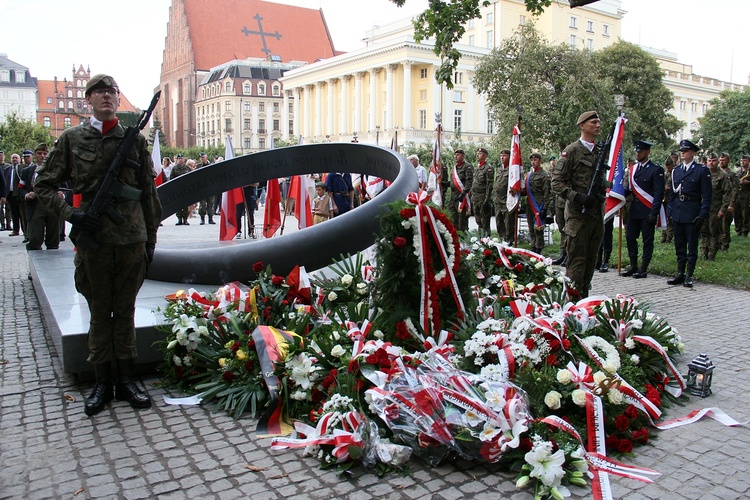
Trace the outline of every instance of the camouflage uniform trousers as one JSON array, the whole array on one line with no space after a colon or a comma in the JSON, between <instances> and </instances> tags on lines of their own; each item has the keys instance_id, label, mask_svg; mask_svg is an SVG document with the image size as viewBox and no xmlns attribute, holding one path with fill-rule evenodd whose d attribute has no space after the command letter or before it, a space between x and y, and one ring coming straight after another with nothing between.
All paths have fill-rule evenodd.
<instances>
[{"instance_id":1,"label":"camouflage uniform trousers","mask_svg":"<svg viewBox=\"0 0 750 500\"><path fill-rule=\"evenodd\" d=\"M186 222L190 215L190 207L186 207L179 210L177 210L175 215L179 218L184 219Z\"/></svg>"},{"instance_id":2,"label":"camouflage uniform trousers","mask_svg":"<svg viewBox=\"0 0 750 500\"><path fill-rule=\"evenodd\" d=\"M576 224L577 230L574 235L570 233L571 220L566 221L567 236L566 241L566 249L568 256L566 274L574 283L577 290L585 296L588 294L596 265L597 255L603 239L604 231L603 219L599 217L583 217L577 219Z\"/></svg>"},{"instance_id":3,"label":"camouflage uniform trousers","mask_svg":"<svg viewBox=\"0 0 750 500\"><path fill-rule=\"evenodd\" d=\"M206 216L212 217L216 215L214 208L214 195L200 201L199 208L199 216L202 218Z\"/></svg>"},{"instance_id":4,"label":"camouflage uniform trousers","mask_svg":"<svg viewBox=\"0 0 750 500\"><path fill-rule=\"evenodd\" d=\"M517 209L509 212L504 198L502 202L495 200L495 211L496 227L498 234L498 238L503 241L510 243L514 243L516 231L515 232L516 215Z\"/></svg>"},{"instance_id":5,"label":"camouflage uniform trousers","mask_svg":"<svg viewBox=\"0 0 750 500\"><path fill-rule=\"evenodd\" d=\"M721 245L722 231L725 217L719 220L717 213L710 213L708 219L703 225L701 229L701 239L700 243L701 247L701 253L703 258L709 260L715 260L716 255Z\"/></svg>"},{"instance_id":6,"label":"camouflage uniform trousers","mask_svg":"<svg viewBox=\"0 0 750 500\"><path fill-rule=\"evenodd\" d=\"M481 199L478 195L476 198L472 198L472 207L475 219L481 235L491 236L490 220L492 215L492 210L491 201L486 197L482 195Z\"/></svg>"},{"instance_id":7,"label":"camouflage uniform trousers","mask_svg":"<svg viewBox=\"0 0 750 500\"><path fill-rule=\"evenodd\" d=\"M526 212L526 218L529 230L529 235L530 245L533 247L541 250L545 245L544 230L545 228L544 221L542 221L542 226L535 226L535 217L532 208L527 205Z\"/></svg>"},{"instance_id":8,"label":"camouflage uniform trousers","mask_svg":"<svg viewBox=\"0 0 750 500\"><path fill-rule=\"evenodd\" d=\"M735 230L738 235L747 236L750 231L750 191L746 190L741 190L736 194L735 207Z\"/></svg>"},{"instance_id":9,"label":"camouflage uniform trousers","mask_svg":"<svg viewBox=\"0 0 750 500\"><path fill-rule=\"evenodd\" d=\"M452 192L448 207L449 208L448 213L450 219L458 231L467 231L469 227L469 219L471 215L469 210L458 211L458 207L459 203L458 198L458 194L453 194L457 191L452 188Z\"/></svg>"},{"instance_id":10,"label":"camouflage uniform trousers","mask_svg":"<svg viewBox=\"0 0 750 500\"><path fill-rule=\"evenodd\" d=\"M555 214L555 221L557 225L560 232L560 244L561 254L565 248L567 237L564 231L565 225L565 200L560 198L561 197L556 197Z\"/></svg>"},{"instance_id":11,"label":"camouflage uniform trousers","mask_svg":"<svg viewBox=\"0 0 750 500\"><path fill-rule=\"evenodd\" d=\"M145 278L148 267L144 242L123 245L101 244L96 251L78 247L74 260L76 289L86 298L91 315L88 335L89 363L100 364L116 359L131 359L137 357L134 320L136 296Z\"/></svg>"},{"instance_id":12,"label":"camouflage uniform trousers","mask_svg":"<svg viewBox=\"0 0 750 500\"><path fill-rule=\"evenodd\" d=\"M27 236L29 240L26 246L26 250L40 250L43 242L47 249L58 249L60 241L60 218L44 207L37 201L35 201L31 214L27 214L28 218Z\"/></svg>"}]
</instances>

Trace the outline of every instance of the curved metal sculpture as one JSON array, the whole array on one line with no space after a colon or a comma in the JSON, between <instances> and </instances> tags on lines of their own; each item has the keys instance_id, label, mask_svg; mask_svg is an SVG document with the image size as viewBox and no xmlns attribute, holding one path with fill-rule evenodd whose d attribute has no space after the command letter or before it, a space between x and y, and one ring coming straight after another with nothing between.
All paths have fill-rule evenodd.
<instances>
[{"instance_id":1,"label":"curved metal sculpture","mask_svg":"<svg viewBox=\"0 0 750 500\"><path fill-rule=\"evenodd\" d=\"M157 191L163 207L163 220L182 208L217 193L253 183L294 175L336 171L375 175L394 182L376 198L349 212L324 223L285 235L264 240L228 242L197 248L169 248L168 252L158 247L148 274L148 279L181 283L220 285L234 281L248 281L256 277L251 265L256 262L271 264L273 271L280 275L286 274L297 265L304 265L310 270L325 267L342 254L352 254L367 248L375 242L379 228L379 215L381 207L396 200L403 200L408 193L419 189L414 167L404 157L384 148L359 144L343 143L325 143L275 149L239 157L190 172L158 187Z\"/></svg>"}]
</instances>

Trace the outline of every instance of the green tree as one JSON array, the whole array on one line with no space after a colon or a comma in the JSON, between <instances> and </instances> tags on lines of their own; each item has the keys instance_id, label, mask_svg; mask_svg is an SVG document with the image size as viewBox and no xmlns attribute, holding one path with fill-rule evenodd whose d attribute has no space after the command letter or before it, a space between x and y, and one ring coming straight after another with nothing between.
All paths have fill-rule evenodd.
<instances>
[{"instance_id":1,"label":"green tree","mask_svg":"<svg viewBox=\"0 0 750 500\"><path fill-rule=\"evenodd\" d=\"M487 6L491 4L490 0L430 0L428 8L413 21L414 27L414 38L416 42L435 37L434 53L441 58L441 66L437 72L436 77L437 82L446 85L449 89L453 87L452 77L457 67L461 54L454 46L461 38L465 31L465 24L470 20L480 17L480 6ZM552 0L524 0L527 11L535 15L539 15L552 4ZM578 6L593 3L598 0L572 0L570 6ZM399 7L405 4L407 0L390 0Z\"/></svg>"},{"instance_id":2,"label":"green tree","mask_svg":"<svg viewBox=\"0 0 750 500\"><path fill-rule=\"evenodd\" d=\"M737 160L741 154L750 152L750 126L748 120L750 113L750 87L746 87L743 91L737 90L724 90L719 97L712 100L710 108L703 117L699 119L700 127L696 135L700 141L703 149L718 152L729 152L733 160Z\"/></svg>"},{"instance_id":3,"label":"green tree","mask_svg":"<svg viewBox=\"0 0 750 500\"><path fill-rule=\"evenodd\" d=\"M673 102L673 93L662 83L662 72L656 59L637 45L623 41L618 42L599 51L591 53L599 77L611 81L611 90L613 94L621 94L625 96L625 112L628 120L625 130L626 144L631 145L633 140L643 139L652 141L666 147L672 146L673 140L669 137L679 130L683 123L669 113Z\"/></svg>"},{"instance_id":4,"label":"green tree","mask_svg":"<svg viewBox=\"0 0 750 500\"><path fill-rule=\"evenodd\" d=\"M477 65L473 83L480 92L485 94L494 119L497 124L498 137L496 148L508 148L510 135L518 117L518 105L523 107L522 131L524 143L546 154L555 154L578 137L579 132L575 125L578 115L587 109L597 109L605 124L612 123L616 114L612 93L611 81L598 77L597 71L589 52L577 50L565 45L552 45L538 33L532 23L520 28L516 36L506 39Z\"/></svg>"},{"instance_id":5,"label":"green tree","mask_svg":"<svg viewBox=\"0 0 750 500\"><path fill-rule=\"evenodd\" d=\"M152 126L149 132L148 140L149 144L153 145L156 130L159 130L159 137L160 149L162 150L167 146L167 142L163 132L161 123L157 116L153 116Z\"/></svg>"},{"instance_id":6,"label":"green tree","mask_svg":"<svg viewBox=\"0 0 750 500\"><path fill-rule=\"evenodd\" d=\"M11 153L20 153L24 149L33 149L40 143L46 143L50 148L54 141L54 139L50 133L50 129L32 120L27 120L18 116L15 112L11 112L6 118L5 122L0 125L0 149L6 152L7 158L9 158Z\"/></svg>"}]
</instances>

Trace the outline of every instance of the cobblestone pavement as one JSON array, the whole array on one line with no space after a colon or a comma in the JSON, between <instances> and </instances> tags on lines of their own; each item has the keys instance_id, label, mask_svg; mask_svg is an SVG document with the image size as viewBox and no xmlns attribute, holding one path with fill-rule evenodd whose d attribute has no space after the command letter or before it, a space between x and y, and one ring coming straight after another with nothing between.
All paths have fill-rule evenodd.
<instances>
[{"instance_id":1,"label":"cobblestone pavement","mask_svg":"<svg viewBox=\"0 0 750 500\"><path fill-rule=\"evenodd\" d=\"M40 307L28 278L27 256L20 240L0 233L0 273L2 277L2 303L0 361L0 499L180 498L273 498L314 499L332 498L457 499L531 498L529 492L515 489L514 475L460 460L432 468L414 461L412 475L381 478L369 473L351 477L320 470L315 460L301 457L299 450L273 455L268 449L269 441L254 438L255 420L234 420L207 407L180 407L164 405L162 394L174 395L157 386L158 376L143 379L155 403L151 410L136 411L119 401L92 419L84 415L82 400L92 383L81 383L62 372L60 361L46 333ZM719 407L738 420L750 419L747 390L750 385L750 293L697 283L693 290L667 286L663 277L651 276L643 281L619 277L612 272L595 276L593 293L627 293L651 304L652 311L666 316L685 338L686 353L679 367L686 372L686 363L699 353L707 353L716 365L713 395L706 399L692 398L687 407L670 410L673 418L698 407ZM750 428L728 428L710 419L687 427L659 432L653 446L638 448L636 456L626 462L657 469L664 474L651 485L612 476L611 481L615 498L650 499L685 498L747 498L750 494L747 472L750 459ZM160 235L162 244L215 238L219 226L198 226L195 218L189 227L173 228L174 220L168 219ZM574 497L588 497L588 488L574 490Z\"/></svg>"}]
</instances>

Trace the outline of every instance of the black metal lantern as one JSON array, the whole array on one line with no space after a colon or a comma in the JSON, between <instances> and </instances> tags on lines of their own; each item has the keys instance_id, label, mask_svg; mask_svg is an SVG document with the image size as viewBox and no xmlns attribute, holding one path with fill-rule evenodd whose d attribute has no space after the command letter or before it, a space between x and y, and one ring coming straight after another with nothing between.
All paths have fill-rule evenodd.
<instances>
[{"instance_id":1,"label":"black metal lantern","mask_svg":"<svg viewBox=\"0 0 750 500\"><path fill-rule=\"evenodd\" d=\"M700 354L692 361L688 365L687 387L691 394L697 396L704 397L712 395L711 386L713 371L715 367L706 354Z\"/></svg>"}]
</instances>

